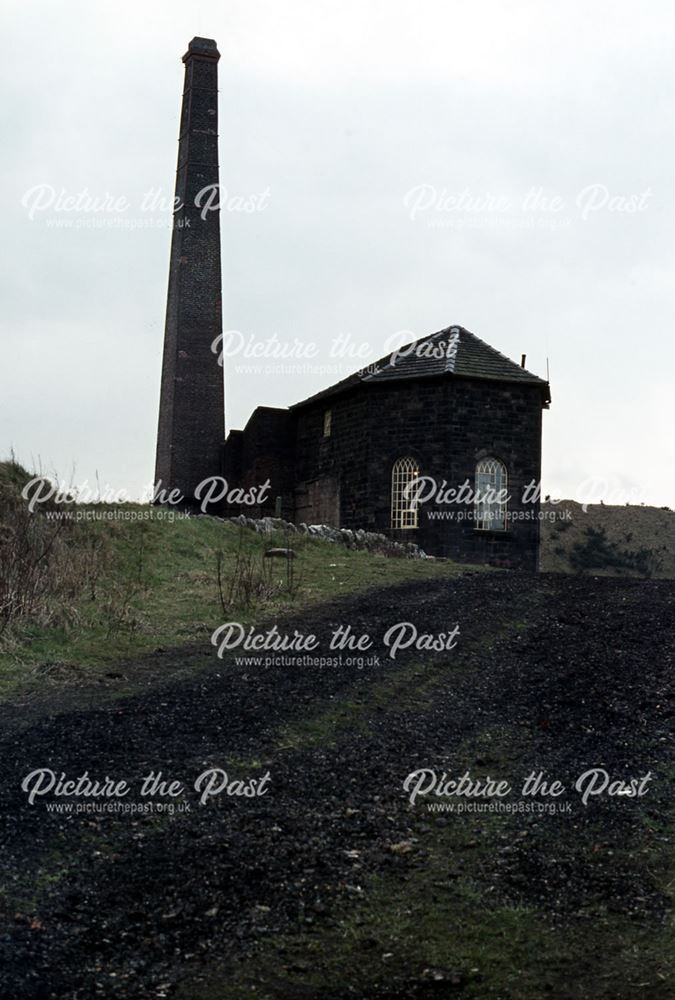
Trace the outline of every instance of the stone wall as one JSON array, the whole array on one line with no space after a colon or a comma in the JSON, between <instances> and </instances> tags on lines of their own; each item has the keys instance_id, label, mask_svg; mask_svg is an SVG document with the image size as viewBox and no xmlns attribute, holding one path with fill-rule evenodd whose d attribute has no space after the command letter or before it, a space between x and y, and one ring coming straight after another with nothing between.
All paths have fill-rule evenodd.
<instances>
[{"instance_id":1,"label":"stone wall","mask_svg":"<svg viewBox=\"0 0 675 1000\"><path fill-rule=\"evenodd\" d=\"M400 543L385 535L366 531L362 529L353 530L336 528L330 525L320 524L292 523L276 517L252 518L242 514L229 518L233 523L266 536L276 533L287 535L305 535L319 540L353 549L375 552L392 557L416 559L434 559L412 542Z\"/></svg>"}]
</instances>

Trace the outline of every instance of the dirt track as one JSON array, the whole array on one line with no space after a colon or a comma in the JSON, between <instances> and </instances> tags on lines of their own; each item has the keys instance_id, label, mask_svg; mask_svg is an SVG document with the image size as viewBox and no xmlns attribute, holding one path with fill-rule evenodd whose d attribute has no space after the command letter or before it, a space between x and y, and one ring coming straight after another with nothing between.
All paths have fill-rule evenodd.
<instances>
[{"instance_id":1,"label":"dirt track","mask_svg":"<svg viewBox=\"0 0 675 1000\"><path fill-rule=\"evenodd\" d=\"M672 677L674 604L672 583L478 573L446 582L381 591L278 624L280 631L314 632L326 649L329 633L342 622L375 638L380 666L283 667L237 666L232 653L220 662L211 648L165 654L122 670L143 670L186 655L195 665L194 679L96 709L52 715L49 703L34 708L29 728L18 728L16 710L0 710L7 727L0 746L0 822L5 892L0 898L0 995L16 999L178 996L199 998L250 995L277 997L618 997L675 995L663 969L645 967L646 989L619 974L620 986L611 978L611 956L584 957L573 976L568 968L550 969L534 984L462 964L462 954L447 954L457 971L435 973L403 947L378 974L353 967L339 982L287 956L287 933L319 940L351 912L374 878L403 880L412 894L440 840L461 859L482 908L524 906L548 927L590 933L599 912L659 934L670 909L663 858L671 848ZM565 782L573 816L430 817L422 800L411 808L402 786L406 775L422 766L511 780L540 769ZM151 769L184 783L191 812L172 817L59 813L47 811L50 794L29 805L20 781L35 768L125 780L135 788ZM457 648L445 653L407 652L389 660L378 641L389 626L405 620L432 634L461 627ZM570 785L586 769L598 766L618 778L654 773L644 799L595 797L585 809ZM251 798L220 795L202 807L191 783L210 767L222 767L232 778L269 777L267 794Z\"/></svg>"}]
</instances>

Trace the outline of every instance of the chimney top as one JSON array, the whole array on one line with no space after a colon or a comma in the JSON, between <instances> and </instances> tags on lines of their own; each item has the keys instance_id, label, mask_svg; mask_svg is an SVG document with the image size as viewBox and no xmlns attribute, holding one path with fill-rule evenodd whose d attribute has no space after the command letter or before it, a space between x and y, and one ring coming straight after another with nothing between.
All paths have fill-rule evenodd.
<instances>
[{"instance_id":1,"label":"chimney top","mask_svg":"<svg viewBox=\"0 0 675 1000\"><path fill-rule=\"evenodd\" d=\"M190 58L194 57L218 61L220 57L218 50L216 40L199 37L194 37L190 42L188 46L188 50L183 57L183 62L185 62Z\"/></svg>"}]
</instances>

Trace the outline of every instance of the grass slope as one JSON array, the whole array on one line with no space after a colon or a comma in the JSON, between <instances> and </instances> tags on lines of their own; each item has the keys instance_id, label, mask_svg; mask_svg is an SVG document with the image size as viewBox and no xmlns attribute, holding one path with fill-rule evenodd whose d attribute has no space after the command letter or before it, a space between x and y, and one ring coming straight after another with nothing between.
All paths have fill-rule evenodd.
<instances>
[{"instance_id":1,"label":"grass slope","mask_svg":"<svg viewBox=\"0 0 675 1000\"><path fill-rule=\"evenodd\" d=\"M556 504L541 504L544 512L569 513L570 518L542 522L540 567L543 572L578 572L617 576L648 576L667 579L675 579L675 513L670 509L630 505L613 505L593 504L584 506L573 501L564 500Z\"/></svg>"},{"instance_id":2,"label":"grass slope","mask_svg":"<svg viewBox=\"0 0 675 1000\"><path fill-rule=\"evenodd\" d=\"M81 520L68 523L62 537L63 557L68 559L69 586L58 591L32 620L22 620L0 636L0 697L52 683L79 682L106 675L113 662L205 639L224 620L250 621L255 617L270 617L350 594L410 580L449 578L466 569L447 561L426 561L395 558L347 548L304 536L262 535L212 517L175 517L174 521L154 519L155 510L139 505L70 508ZM0 488L18 490L27 474L13 463L0 463ZM252 593L243 597L241 589L230 592L237 564L245 566ZM264 558L265 551L272 546L292 546L297 556L290 565L285 560ZM218 558L221 562L221 586L218 581ZM228 607L223 609L221 589Z\"/></svg>"}]
</instances>

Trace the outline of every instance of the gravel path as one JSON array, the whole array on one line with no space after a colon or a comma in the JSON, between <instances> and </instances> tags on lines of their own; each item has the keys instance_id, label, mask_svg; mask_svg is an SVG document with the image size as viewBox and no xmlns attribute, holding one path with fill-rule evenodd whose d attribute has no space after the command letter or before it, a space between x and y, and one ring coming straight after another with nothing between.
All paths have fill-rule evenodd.
<instances>
[{"instance_id":1,"label":"gravel path","mask_svg":"<svg viewBox=\"0 0 675 1000\"><path fill-rule=\"evenodd\" d=\"M653 773L648 796L631 800L597 796L585 809L574 791L564 793L575 814L500 818L489 848L472 861L474 881L503 905L533 907L551 927L580 924L600 906L647 929L662 927L670 909L663 876L650 870L654 855L621 850L631 843L662 852L670 843L668 774L672 775L672 685L674 601L672 583L507 574L480 574L380 591L276 623L281 632L316 633L325 652L331 632L341 623L375 638L380 665L264 667L216 658L213 647L154 656L151 669L188 657L196 665L193 679L89 710L54 713L48 701L32 707L29 726L18 727L16 709L0 709L0 835L4 873L0 907L0 996L20 1000L174 996L222 997L206 987L216 974L227 977L299 921L313 933L332 926L368 879L392 872L413 880L423 864L425 839L460 831L459 817L430 817L422 801L411 807L402 786L406 775L423 766L510 779L541 769L569 784L588 767L601 767L617 778ZM190 811L171 816L49 812L52 793L29 804L20 782L34 768L126 780L135 789L151 770L183 783ZM421 981L417 970L396 970L384 985L307 987L302 996L458 996L463 992L460 979L447 994ZM457 648L447 651L407 651L390 660L378 640L392 624L406 621L433 635L460 626ZM209 768L223 768L231 780L268 777L264 796L218 795L202 806L192 782ZM567 993L563 977L540 995L594 997L593 984L604 960L598 955L598 966L584 971L580 991ZM262 979L258 996L293 998L302 994Z\"/></svg>"}]
</instances>

